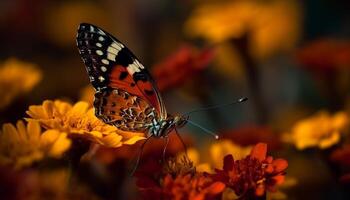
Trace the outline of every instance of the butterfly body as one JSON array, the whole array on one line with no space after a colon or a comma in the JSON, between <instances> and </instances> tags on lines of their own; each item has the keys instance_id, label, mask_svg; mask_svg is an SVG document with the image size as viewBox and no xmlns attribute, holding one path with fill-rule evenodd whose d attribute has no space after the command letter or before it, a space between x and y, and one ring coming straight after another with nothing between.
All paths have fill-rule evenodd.
<instances>
[{"instance_id":1,"label":"butterfly body","mask_svg":"<svg viewBox=\"0 0 350 200\"><path fill-rule=\"evenodd\" d=\"M138 132L142 132L155 137L166 137L175 127L181 127L187 123L188 117L179 115L168 115L166 111L165 107L155 83L147 69L140 63L136 57L124 44L102 29L90 24L82 23L79 27L77 35L77 45L81 56L85 64L91 83L96 90L94 102L95 115L104 122L115 126L119 129L126 131Z\"/></svg>"}]
</instances>

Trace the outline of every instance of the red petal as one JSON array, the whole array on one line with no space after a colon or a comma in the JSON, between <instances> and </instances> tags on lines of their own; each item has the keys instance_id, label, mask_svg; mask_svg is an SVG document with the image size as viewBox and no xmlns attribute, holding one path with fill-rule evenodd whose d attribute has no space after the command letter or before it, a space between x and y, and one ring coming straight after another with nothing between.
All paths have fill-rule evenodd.
<instances>
[{"instance_id":1,"label":"red petal","mask_svg":"<svg viewBox=\"0 0 350 200\"><path fill-rule=\"evenodd\" d=\"M230 155L226 155L224 158L224 162L223 167L224 171L231 171L233 168L234 164L234 160L232 154L228 154Z\"/></svg>"},{"instance_id":2,"label":"red petal","mask_svg":"<svg viewBox=\"0 0 350 200\"><path fill-rule=\"evenodd\" d=\"M283 183L285 180L285 176L283 175L278 175L271 178L274 180L275 185L279 185Z\"/></svg>"},{"instance_id":3,"label":"red petal","mask_svg":"<svg viewBox=\"0 0 350 200\"><path fill-rule=\"evenodd\" d=\"M262 161L266 158L267 150L267 144L265 143L259 143L255 145L252 150L250 154L251 157L254 158L258 159L261 162Z\"/></svg>"},{"instance_id":4,"label":"red petal","mask_svg":"<svg viewBox=\"0 0 350 200\"><path fill-rule=\"evenodd\" d=\"M222 192L225 188L226 187L224 183L220 182L216 182L214 183L207 188L208 194L214 195Z\"/></svg>"},{"instance_id":5,"label":"red petal","mask_svg":"<svg viewBox=\"0 0 350 200\"><path fill-rule=\"evenodd\" d=\"M286 170L286 169L288 166L288 162L286 160L282 159L275 159L272 163L274 166L275 172L281 172L285 170Z\"/></svg>"}]
</instances>

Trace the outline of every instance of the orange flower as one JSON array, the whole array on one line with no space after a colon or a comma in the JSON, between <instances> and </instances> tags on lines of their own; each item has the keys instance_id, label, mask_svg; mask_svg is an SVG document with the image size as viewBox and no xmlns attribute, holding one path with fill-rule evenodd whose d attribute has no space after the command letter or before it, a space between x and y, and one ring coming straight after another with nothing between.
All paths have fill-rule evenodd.
<instances>
[{"instance_id":1,"label":"orange flower","mask_svg":"<svg viewBox=\"0 0 350 200\"><path fill-rule=\"evenodd\" d=\"M95 117L93 108L90 108L89 104L85 102L79 102L73 105L59 100L53 101L45 100L42 105L34 106L30 106L27 113L31 118L26 119L29 121L38 121L45 129L55 129L66 132L70 135L78 136L108 147L119 147L123 145L128 145L133 144L138 141L144 139L143 133L126 132L117 129L116 127L105 124L96 117Z\"/></svg>"},{"instance_id":2,"label":"orange flower","mask_svg":"<svg viewBox=\"0 0 350 200\"><path fill-rule=\"evenodd\" d=\"M308 68L308 69L322 72L322 71L326 72L330 70L335 70L339 68L345 67L346 68L350 66L350 41L344 41L333 39L321 39L312 42L300 49L297 55L298 60L302 63L304 67Z\"/></svg>"},{"instance_id":3,"label":"orange flower","mask_svg":"<svg viewBox=\"0 0 350 200\"><path fill-rule=\"evenodd\" d=\"M301 24L301 11L299 3L294 0L286 0L282 1L276 0L271 1L247 0L239 1L226 1L218 3L204 4L195 9L193 13L189 18L185 25L185 32L192 37L202 37L213 43L219 43L234 38L242 38L248 32L250 32L250 49L255 58L264 58L277 51L293 49L300 36Z\"/></svg>"},{"instance_id":4,"label":"orange flower","mask_svg":"<svg viewBox=\"0 0 350 200\"><path fill-rule=\"evenodd\" d=\"M275 186L283 183L285 176L285 171L288 165L287 161L283 159L274 159L270 156L266 156L267 150L267 145L263 143L258 143L252 150L249 156L243 159L239 160L234 160L232 155L227 155L224 159L224 163L223 170L216 169L216 173L211 176L214 180L221 181L226 184L226 186L231 188L235 193L238 196L242 199L247 199L251 198L255 196L261 196L265 194L266 190L272 191L276 190Z\"/></svg>"},{"instance_id":5,"label":"orange flower","mask_svg":"<svg viewBox=\"0 0 350 200\"><path fill-rule=\"evenodd\" d=\"M214 58L214 53L212 49L208 49L198 50L191 46L187 45L184 45L180 48L173 54L161 62L155 65L153 69L153 74L158 86L161 91L167 90L176 86L183 85L187 81L191 79L195 75L197 75L207 67L209 63Z\"/></svg>"},{"instance_id":6,"label":"orange flower","mask_svg":"<svg viewBox=\"0 0 350 200\"><path fill-rule=\"evenodd\" d=\"M287 142L294 143L297 149L301 150L312 147L317 147L321 149L325 149L330 147L336 144L340 141L341 137L346 131L348 129L349 121L349 116L344 112L338 112L333 115L323 110L308 118L298 121L294 126L290 134L285 134L284 139Z\"/></svg>"}]
</instances>

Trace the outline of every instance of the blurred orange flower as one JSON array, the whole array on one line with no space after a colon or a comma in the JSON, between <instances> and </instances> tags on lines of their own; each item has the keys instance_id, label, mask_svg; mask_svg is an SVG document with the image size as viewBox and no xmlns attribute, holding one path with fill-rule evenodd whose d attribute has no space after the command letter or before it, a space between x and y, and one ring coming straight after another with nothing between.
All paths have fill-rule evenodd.
<instances>
[{"instance_id":1,"label":"blurred orange flower","mask_svg":"<svg viewBox=\"0 0 350 200\"><path fill-rule=\"evenodd\" d=\"M243 159L239 160L235 160L231 154L226 156L225 155L223 168L222 170L216 169L216 173L211 175L214 180L224 182L226 186L231 188L240 199L250 199L256 196L262 196L265 194L266 190L271 191L275 191L277 185L283 184L285 177L285 171L288 165L287 161L283 159L274 159L270 156L266 156L267 150L267 145L263 143L258 143L260 144L255 145L249 155Z\"/></svg>"},{"instance_id":2,"label":"blurred orange flower","mask_svg":"<svg viewBox=\"0 0 350 200\"><path fill-rule=\"evenodd\" d=\"M221 135L223 135L224 138L229 139L242 146L247 146L256 144L260 142L267 143L270 149L278 149L281 147L281 143L279 135L278 135L268 126L246 125L241 126L235 129L223 131Z\"/></svg>"},{"instance_id":3,"label":"blurred orange flower","mask_svg":"<svg viewBox=\"0 0 350 200\"><path fill-rule=\"evenodd\" d=\"M96 117L95 117L93 108L91 108L87 102L78 102L74 105L58 100L55 101L45 100L42 105L30 106L27 114L32 118L27 118L28 121L38 121L45 129L55 129L66 132L70 135L78 136L108 147L119 147L123 145L130 145L140 140L144 139L144 134L142 133L127 132L119 130L116 127L105 124Z\"/></svg>"},{"instance_id":4,"label":"blurred orange flower","mask_svg":"<svg viewBox=\"0 0 350 200\"><path fill-rule=\"evenodd\" d=\"M27 93L32 90L33 87L41 80L42 76L41 71L34 64L28 63L12 58L5 61L0 68L0 109L1 109L10 104L13 99L17 96L24 94L22 93Z\"/></svg>"},{"instance_id":5,"label":"blurred orange flower","mask_svg":"<svg viewBox=\"0 0 350 200\"><path fill-rule=\"evenodd\" d=\"M26 126L23 121L19 120L15 126L11 124L4 124L0 133L0 165L8 165L13 167L17 169L31 165L34 162L39 161L46 157L52 157L57 158L61 157L64 152L70 148L71 142L67 137L66 133L55 130L48 130L42 133L39 123L34 121L30 121Z\"/></svg>"},{"instance_id":6,"label":"blurred orange flower","mask_svg":"<svg viewBox=\"0 0 350 200\"><path fill-rule=\"evenodd\" d=\"M214 58L214 54L213 49L206 49L200 50L188 45L183 45L174 53L164 60L154 66L153 70L153 74L155 79L157 83L158 88L162 91L181 85L183 85L186 81L191 80L194 76L199 74L199 72L203 71Z\"/></svg>"},{"instance_id":7,"label":"blurred orange flower","mask_svg":"<svg viewBox=\"0 0 350 200\"><path fill-rule=\"evenodd\" d=\"M217 43L234 38L242 38L248 31L250 34L250 50L254 57L259 59L264 58L278 51L285 50L287 51L293 49L300 36L301 28L301 8L297 0L286 0L282 1L276 0L269 1L249 0L239 0L237 1L227 1L223 3L211 4L204 4L195 9L193 13L189 18L185 25L185 32L192 37L202 37L213 43Z\"/></svg>"},{"instance_id":8,"label":"blurred orange flower","mask_svg":"<svg viewBox=\"0 0 350 200\"><path fill-rule=\"evenodd\" d=\"M350 41L345 41L333 39L320 39L315 41L311 42L304 47L300 49L297 55L298 60L303 64L303 66L311 70L328 72L330 70L335 70L338 68L348 68L350 65Z\"/></svg>"},{"instance_id":9,"label":"blurred orange flower","mask_svg":"<svg viewBox=\"0 0 350 200\"><path fill-rule=\"evenodd\" d=\"M344 112L338 112L331 116L327 111L321 111L308 118L298 121L294 126L290 134L285 134L284 141L292 143L296 146L297 149L302 150L306 148L315 147L319 148L324 149L328 148L339 142L342 134L344 134L348 127L349 123L349 116Z\"/></svg>"}]
</instances>

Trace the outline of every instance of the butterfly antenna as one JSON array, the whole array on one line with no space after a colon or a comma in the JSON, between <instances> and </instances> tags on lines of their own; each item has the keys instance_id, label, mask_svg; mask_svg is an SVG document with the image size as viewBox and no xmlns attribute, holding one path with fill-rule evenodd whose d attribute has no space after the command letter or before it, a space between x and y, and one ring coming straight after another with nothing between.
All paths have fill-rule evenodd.
<instances>
[{"instance_id":1,"label":"butterfly antenna","mask_svg":"<svg viewBox=\"0 0 350 200\"><path fill-rule=\"evenodd\" d=\"M190 120L187 120L187 122L188 122L194 126L195 126L201 129L207 133L215 137L215 139L219 139L219 136L212 131L209 130L194 122Z\"/></svg>"},{"instance_id":2,"label":"butterfly antenna","mask_svg":"<svg viewBox=\"0 0 350 200\"><path fill-rule=\"evenodd\" d=\"M241 98L235 101L230 103L217 105L211 106L209 106L193 110L183 114L184 116L189 115L193 113L207 110L215 109L227 106L235 105L236 104L247 101L249 99L246 97L242 97L244 98Z\"/></svg>"},{"instance_id":3,"label":"butterfly antenna","mask_svg":"<svg viewBox=\"0 0 350 200\"><path fill-rule=\"evenodd\" d=\"M148 137L147 137L144 143L141 145L139 153L134 167L130 175L132 176L135 172L138 166L143 153L143 150L145 145L153 135L152 135Z\"/></svg>"}]
</instances>

